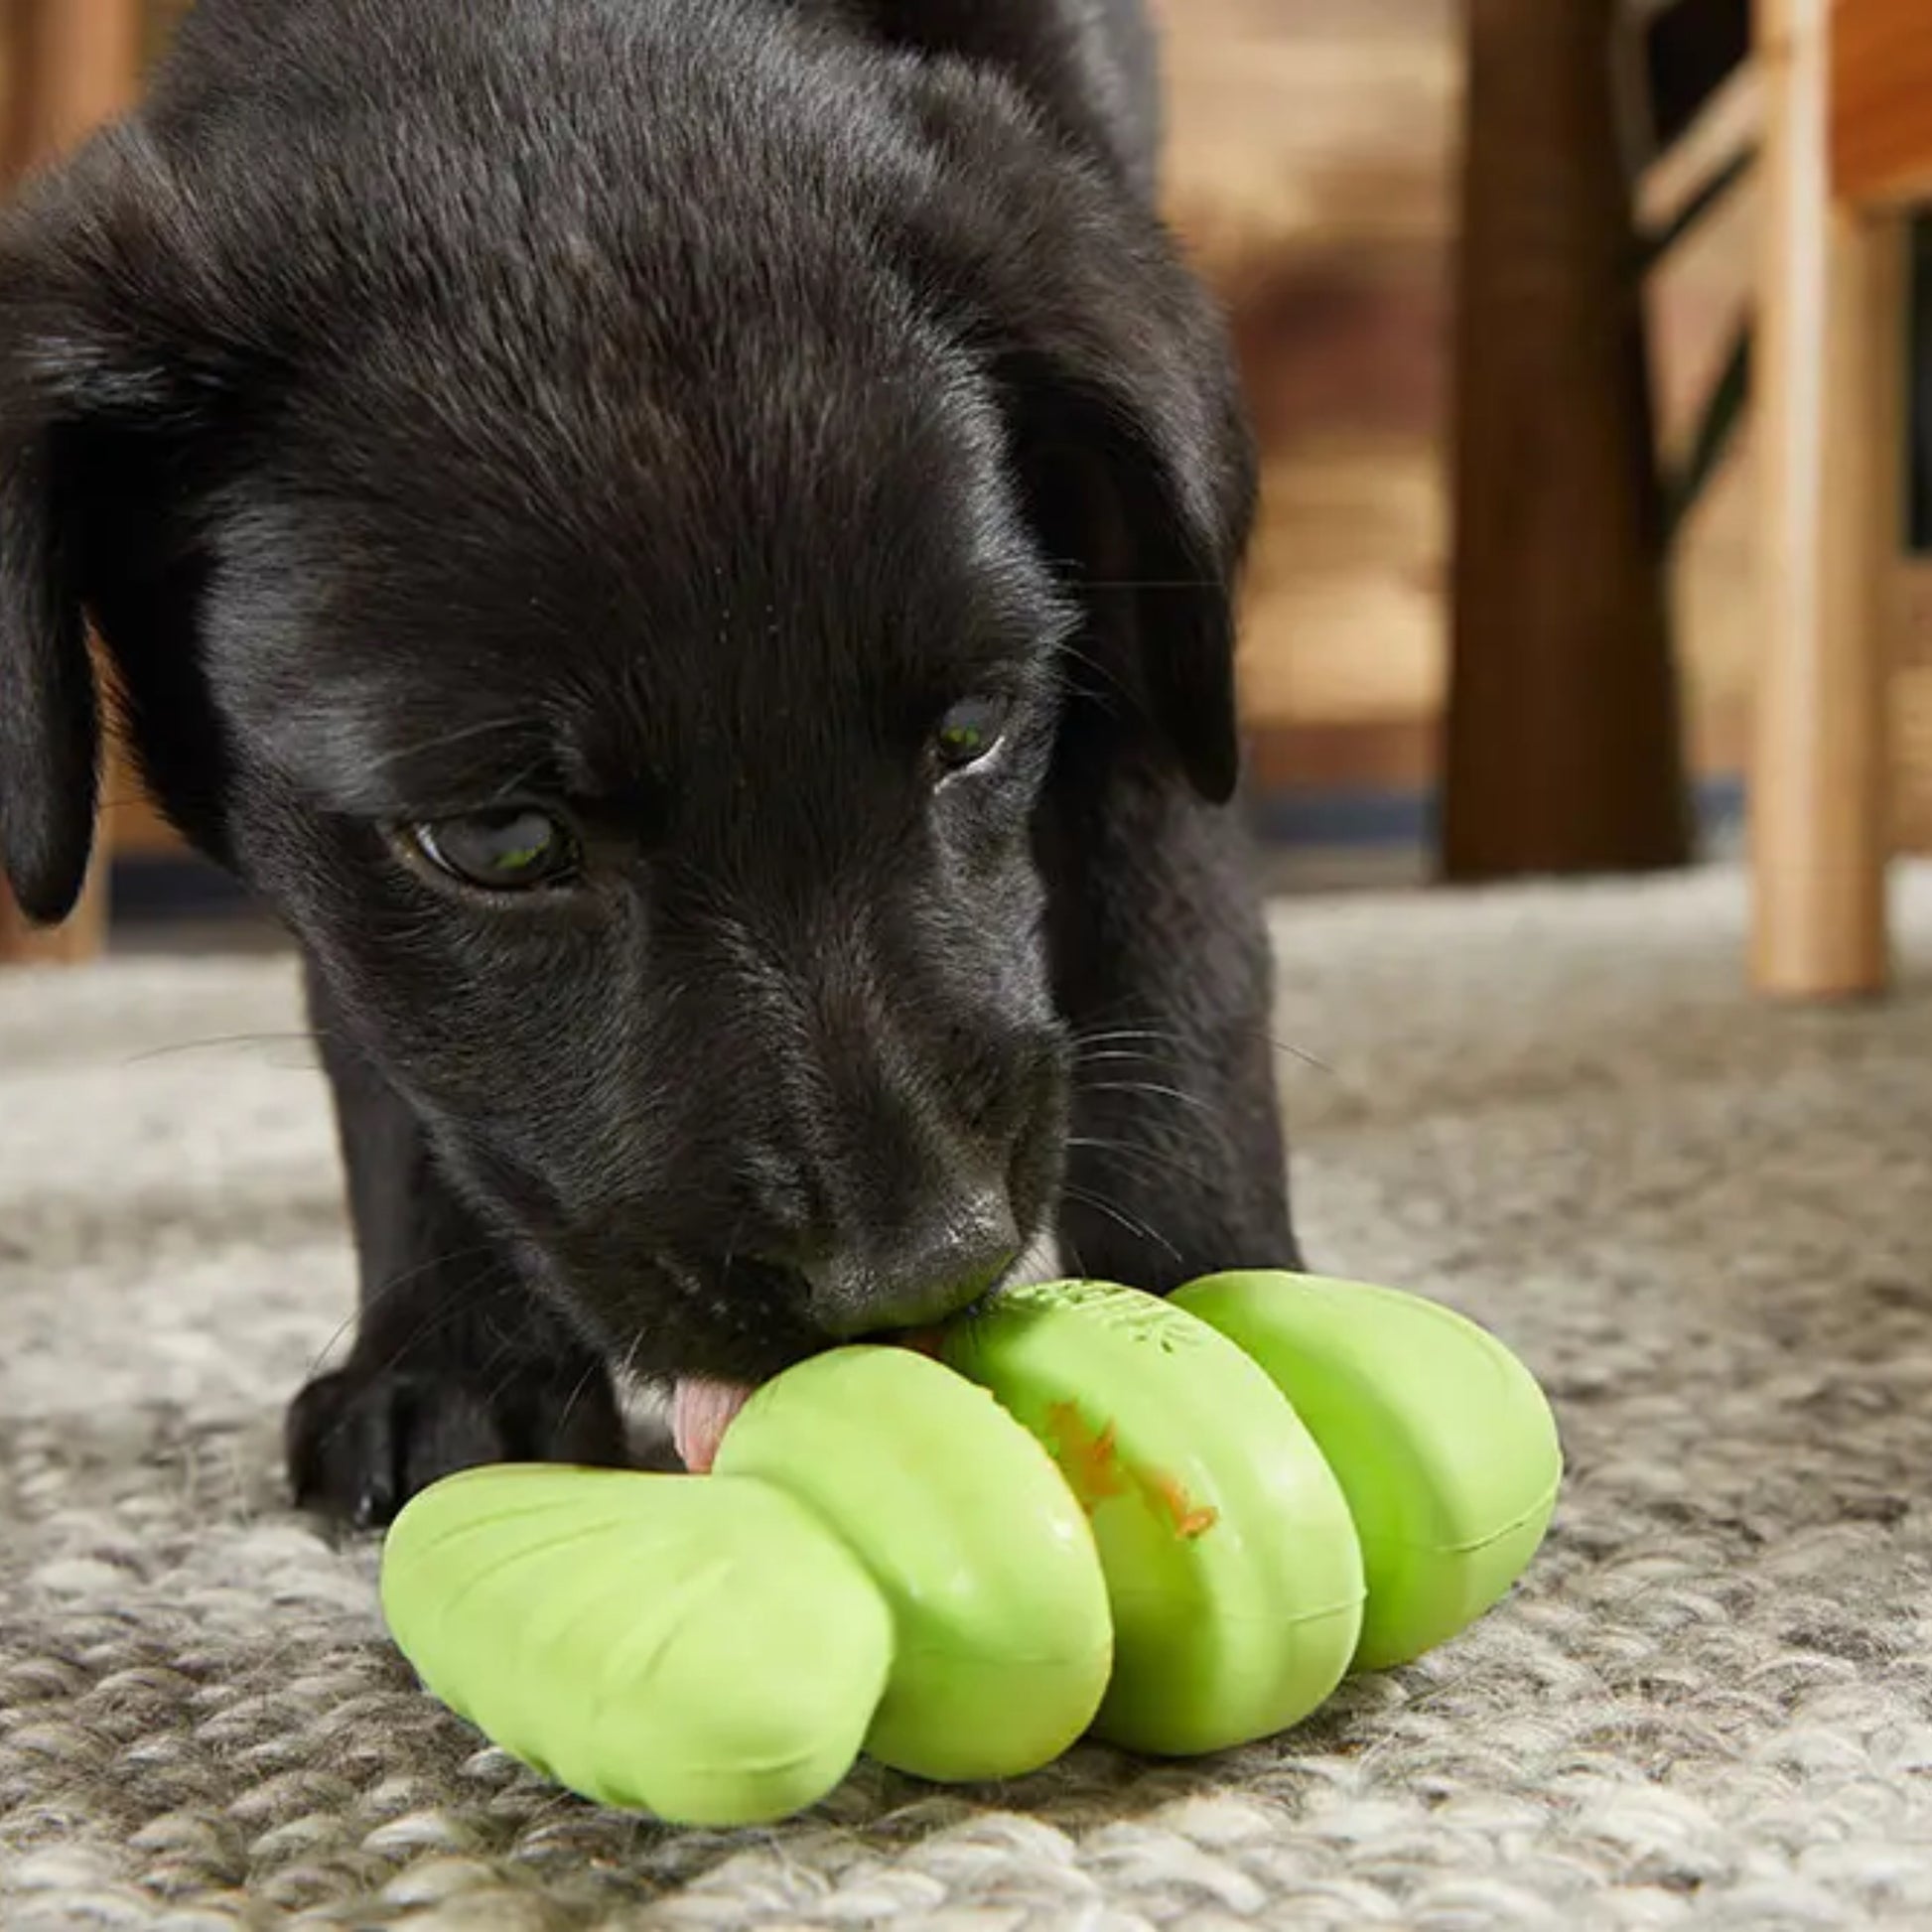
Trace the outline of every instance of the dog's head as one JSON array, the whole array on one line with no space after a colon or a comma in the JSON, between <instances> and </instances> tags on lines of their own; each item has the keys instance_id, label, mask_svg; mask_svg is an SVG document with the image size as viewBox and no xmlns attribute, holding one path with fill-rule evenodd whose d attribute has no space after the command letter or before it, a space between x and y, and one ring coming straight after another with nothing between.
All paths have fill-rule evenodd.
<instances>
[{"instance_id":1,"label":"dog's head","mask_svg":"<svg viewBox=\"0 0 1932 1932\"><path fill-rule=\"evenodd\" d=\"M19 900L50 919L72 904L88 859L100 743L91 622L148 781L179 825L271 900L315 960L345 1031L418 1116L447 1170L597 1330L671 1370L754 1378L829 1338L932 1319L993 1284L1052 1218L1067 1076L1034 837L1042 790L1110 757L1165 760L1210 797L1231 792L1236 762L1228 609L1253 481L1221 333L1149 215L1035 132L1013 100L971 76L878 65L849 78L822 49L768 49L613 88L599 62L557 52L478 140L463 94L338 108L305 130L249 94L207 107L189 78L31 192L0 238L0 850Z\"/></svg>"}]
</instances>

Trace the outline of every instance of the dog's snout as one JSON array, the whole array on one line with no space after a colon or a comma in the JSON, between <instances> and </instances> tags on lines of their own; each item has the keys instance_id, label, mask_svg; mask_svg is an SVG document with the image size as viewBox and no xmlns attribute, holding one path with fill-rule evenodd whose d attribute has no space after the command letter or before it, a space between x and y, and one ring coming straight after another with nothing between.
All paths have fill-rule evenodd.
<instances>
[{"instance_id":1,"label":"dog's snout","mask_svg":"<svg viewBox=\"0 0 1932 1932\"><path fill-rule=\"evenodd\" d=\"M849 1338L877 1331L918 1328L938 1323L998 1286L1015 1265L1023 1246L1009 1203L989 1193L925 1217L890 1239L842 1248L804 1268L811 1312L820 1326L833 1337Z\"/></svg>"}]
</instances>

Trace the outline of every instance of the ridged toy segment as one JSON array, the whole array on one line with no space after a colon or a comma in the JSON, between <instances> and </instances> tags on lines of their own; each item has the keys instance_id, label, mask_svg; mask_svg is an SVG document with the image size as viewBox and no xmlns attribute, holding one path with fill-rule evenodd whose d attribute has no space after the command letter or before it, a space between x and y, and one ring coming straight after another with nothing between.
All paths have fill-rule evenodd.
<instances>
[{"instance_id":1,"label":"ridged toy segment","mask_svg":"<svg viewBox=\"0 0 1932 1932\"><path fill-rule=\"evenodd\" d=\"M1295 1406L1339 1480L1360 1538L1367 1575L1367 1609L1353 1668L1367 1672L1405 1664L1453 1636L1499 1601L1531 1562L1550 1524L1562 1480L1562 1451L1550 1404L1525 1366L1488 1331L1440 1304L1383 1288L1258 1270L1208 1278L1177 1291L1174 1305L1221 1331L1262 1367Z\"/></svg>"},{"instance_id":2,"label":"ridged toy segment","mask_svg":"<svg viewBox=\"0 0 1932 1932\"><path fill-rule=\"evenodd\" d=\"M586 1797L679 1823L721 1827L775 1822L821 1800L850 1773L883 1693L893 1648L891 1616L858 1559L800 1502L765 1482L502 1464L454 1475L414 1497L390 1529L382 1572L382 1607L397 1642L433 1693L514 1756Z\"/></svg>"},{"instance_id":3,"label":"ridged toy segment","mask_svg":"<svg viewBox=\"0 0 1932 1932\"><path fill-rule=\"evenodd\" d=\"M1205 1323L1142 1292L1087 1283L1010 1290L943 1342L947 1362L988 1389L1044 1444L1091 1518L1113 1609L1115 1673L1094 1728L1102 1738L1161 1755L1207 1753L1284 1730L1318 1707L1338 1684L1356 1647L1365 1592L1361 1556L1341 1488L1295 1412L1261 1368Z\"/></svg>"},{"instance_id":4,"label":"ridged toy segment","mask_svg":"<svg viewBox=\"0 0 1932 1932\"><path fill-rule=\"evenodd\" d=\"M1105 1582L1089 1524L1046 1453L988 1394L931 1359L897 1347L848 1347L811 1359L765 1385L732 1424L719 1450L714 1479L759 1476L808 1503L859 1556L892 1608L896 1657L865 1748L882 1762L938 1782L1023 1776L1052 1761L1088 1729L1110 1678L1112 1635Z\"/></svg>"}]
</instances>

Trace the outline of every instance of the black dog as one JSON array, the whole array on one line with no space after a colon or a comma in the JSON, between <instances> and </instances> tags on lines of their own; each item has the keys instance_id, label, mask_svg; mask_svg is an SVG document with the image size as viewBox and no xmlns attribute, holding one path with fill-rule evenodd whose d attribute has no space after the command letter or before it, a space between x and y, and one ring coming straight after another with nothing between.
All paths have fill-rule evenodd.
<instances>
[{"instance_id":1,"label":"black dog","mask_svg":"<svg viewBox=\"0 0 1932 1932\"><path fill-rule=\"evenodd\" d=\"M81 884L94 806L98 706L82 624L92 620L147 779L177 825L265 896L300 941L343 1130L364 1304L354 1352L291 1411L291 1465L305 1497L369 1522L451 1467L503 1456L621 1457L620 1378L676 1383L687 1458L701 1467L737 1390L833 1339L929 1324L1008 1280L1044 1238L1077 1269L1162 1290L1208 1268L1293 1261L1270 1043L1266 940L1238 842L1230 599L1250 524L1254 467L1224 332L1155 214L1152 49L1129 0L203 0L144 109L29 192L0 237L0 823L8 878L31 914L58 918Z\"/></svg>"}]
</instances>

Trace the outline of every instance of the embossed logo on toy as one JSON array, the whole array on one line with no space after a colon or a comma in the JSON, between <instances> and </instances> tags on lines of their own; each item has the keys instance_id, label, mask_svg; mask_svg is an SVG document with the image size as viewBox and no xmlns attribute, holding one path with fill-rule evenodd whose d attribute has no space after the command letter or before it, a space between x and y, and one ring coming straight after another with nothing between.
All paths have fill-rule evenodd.
<instances>
[{"instance_id":1,"label":"embossed logo on toy","mask_svg":"<svg viewBox=\"0 0 1932 1932\"><path fill-rule=\"evenodd\" d=\"M1044 1316L1057 1309L1075 1308L1096 1317L1129 1340L1172 1354L1211 1345L1211 1334L1203 1325L1158 1297L1098 1283L1060 1283L1007 1289L1003 1299L1011 1304L1032 1305Z\"/></svg>"}]
</instances>

